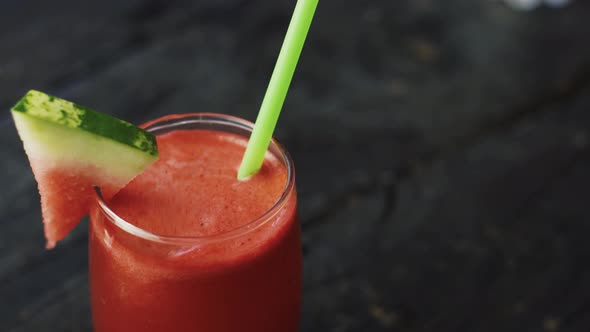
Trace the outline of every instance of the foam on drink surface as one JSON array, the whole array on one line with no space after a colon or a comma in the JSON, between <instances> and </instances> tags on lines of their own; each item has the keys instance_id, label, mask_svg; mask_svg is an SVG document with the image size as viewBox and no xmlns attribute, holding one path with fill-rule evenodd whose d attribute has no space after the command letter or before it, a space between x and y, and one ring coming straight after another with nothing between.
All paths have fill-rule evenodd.
<instances>
[{"instance_id":1,"label":"foam on drink surface","mask_svg":"<svg viewBox=\"0 0 590 332\"><path fill-rule=\"evenodd\" d=\"M234 134L203 130L187 130L168 133L157 137L161 158L123 189L108 203L111 209L124 220L152 233L165 236L199 237L216 235L233 230L259 218L279 200L285 188L287 177L286 167L273 155L268 152L261 171L245 181L238 181L236 175L248 139ZM289 220L293 218L295 207L293 203L277 215L268 225L246 235L218 244L186 246L161 246L157 255L157 265L162 268L154 269L150 254L142 255L142 251L150 250L148 244L142 242L140 251L136 248L126 248L121 238L113 234L113 254L122 268L135 270L136 276L141 279L168 271L177 278L182 276L178 268L184 266L189 270L196 265L206 268L216 269L229 266L247 256L254 257L265 251L264 247L272 245L287 231ZM106 234L102 241L110 237Z\"/></svg>"},{"instance_id":2,"label":"foam on drink surface","mask_svg":"<svg viewBox=\"0 0 590 332\"><path fill-rule=\"evenodd\" d=\"M287 174L285 168L278 159L269 153L259 174L246 181L237 181L236 176L247 139L233 134L201 130L178 131L158 136L158 143L161 154L160 159L134 180L115 197L109 204L118 215L139 227L159 235L176 236L207 236L227 232L259 217L277 202L285 186Z\"/></svg>"}]
</instances>

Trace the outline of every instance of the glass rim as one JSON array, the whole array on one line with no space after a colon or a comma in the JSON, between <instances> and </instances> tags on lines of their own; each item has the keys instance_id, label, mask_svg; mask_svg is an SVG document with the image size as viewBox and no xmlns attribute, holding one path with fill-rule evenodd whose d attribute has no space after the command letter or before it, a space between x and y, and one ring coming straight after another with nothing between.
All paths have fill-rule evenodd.
<instances>
[{"instance_id":1,"label":"glass rim","mask_svg":"<svg viewBox=\"0 0 590 332\"><path fill-rule=\"evenodd\" d=\"M108 205L102 195L99 187L95 187L95 200L102 214L115 226L129 234L153 242L174 245L197 245L228 240L245 235L263 226L273 219L284 207L293 193L295 186L295 174L293 161L287 150L277 139L273 137L269 146L277 149L281 163L285 165L287 172L287 179L281 195L275 203L260 216L226 232L201 236L176 236L156 234L134 225L116 214ZM246 130L250 135L254 126L253 122L234 116L217 113L187 113L183 114L170 114L150 121L141 126L150 132L160 129L172 128L193 123L200 123L224 126ZM224 131L220 129L208 129L215 131Z\"/></svg>"}]
</instances>

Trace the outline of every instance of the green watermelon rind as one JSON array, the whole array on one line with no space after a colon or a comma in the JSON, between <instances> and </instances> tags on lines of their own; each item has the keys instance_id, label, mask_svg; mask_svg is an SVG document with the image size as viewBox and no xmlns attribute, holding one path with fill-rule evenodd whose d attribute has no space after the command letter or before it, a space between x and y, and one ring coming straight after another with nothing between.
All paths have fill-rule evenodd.
<instances>
[{"instance_id":1,"label":"green watermelon rind","mask_svg":"<svg viewBox=\"0 0 590 332\"><path fill-rule=\"evenodd\" d=\"M78 131L82 134L84 132L94 135L95 139L100 138L108 139L118 143L123 144L138 150L143 154L146 153L155 158L159 156L155 136L152 134L132 124L103 113L96 112L88 108L63 99L34 90L30 90L12 109L13 115L17 116L19 113L27 117L33 122L43 121L37 125L41 126L45 123L58 126L63 129L68 128Z\"/></svg>"}]
</instances>

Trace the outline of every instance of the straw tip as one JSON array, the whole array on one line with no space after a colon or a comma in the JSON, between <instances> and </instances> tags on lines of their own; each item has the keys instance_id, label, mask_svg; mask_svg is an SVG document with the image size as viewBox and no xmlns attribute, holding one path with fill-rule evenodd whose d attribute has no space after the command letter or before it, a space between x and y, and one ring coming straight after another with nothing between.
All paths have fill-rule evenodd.
<instances>
[{"instance_id":1,"label":"straw tip","mask_svg":"<svg viewBox=\"0 0 590 332\"><path fill-rule=\"evenodd\" d=\"M250 179L253 174L253 172L249 172L242 167L239 168L237 177L239 181L245 181L249 179Z\"/></svg>"}]
</instances>

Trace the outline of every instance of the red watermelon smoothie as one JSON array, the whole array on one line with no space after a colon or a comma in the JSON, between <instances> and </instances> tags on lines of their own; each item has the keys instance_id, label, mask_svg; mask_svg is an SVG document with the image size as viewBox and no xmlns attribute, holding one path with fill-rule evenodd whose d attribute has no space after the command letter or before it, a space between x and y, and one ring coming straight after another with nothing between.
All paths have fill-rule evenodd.
<instances>
[{"instance_id":1,"label":"red watermelon smoothie","mask_svg":"<svg viewBox=\"0 0 590 332\"><path fill-rule=\"evenodd\" d=\"M238 118L214 114L169 115L147 124L146 128L156 135L161 158L106 203L97 197L97 203L91 211L90 244L90 273L94 332L140 331L145 332L196 331L209 332L262 331L298 331L301 293L301 250L293 165L288 153L276 142L272 142L261 170L249 179L238 182L236 176L253 124Z\"/></svg>"}]
</instances>

